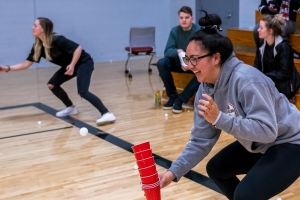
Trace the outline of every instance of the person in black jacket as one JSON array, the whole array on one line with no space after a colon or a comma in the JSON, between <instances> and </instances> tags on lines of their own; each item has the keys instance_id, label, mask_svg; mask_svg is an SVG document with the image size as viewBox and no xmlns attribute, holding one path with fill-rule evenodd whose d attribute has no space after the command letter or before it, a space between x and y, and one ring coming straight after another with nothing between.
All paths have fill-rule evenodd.
<instances>
[{"instance_id":1,"label":"person in black jacket","mask_svg":"<svg viewBox=\"0 0 300 200\"><path fill-rule=\"evenodd\" d=\"M40 17L36 19L32 28L32 32L35 37L35 42L28 57L24 62L10 66L0 65L0 71L4 72L24 70L29 68L34 62L39 62L42 56L48 61L58 65L61 67L52 77L47 84L52 93L57 97L65 104L66 108L56 113L56 117L64 117L69 115L73 115L78 113L77 107L72 102L65 91L60 87L63 83L77 76L77 83L78 93L80 96L88 101L101 113L102 117L96 121L97 125L101 125L113 122L116 120L115 116L109 112L100 99L89 91L89 87L92 73L94 69L94 62L90 55L82 49L80 45L64 37L53 32L53 22L47 18Z\"/></svg>"},{"instance_id":2,"label":"person in black jacket","mask_svg":"<svg viewBox=\"0 0 300 200\"><path fill-rule=\"evenodd\" d=\"M300 0L290 0L289 11L288 10L289 16L289 20L283 25L282 30L282 36L285 37L290 34L294 33L296 30L296 20L297 12L299 12L300 2ZM279 13L283 1L281 0L272 0L274 1L266 0L261 0L261 2L258 8L261 13L265 15L274 15ZM256 24L253 30L253 34L257 49L260 45L260 40L258 34L259 23L257 24Z\"/></svg>"},{"instance_id":3,"label":"person in black jacket","mask_svg":"<svg viewBox=\"0 0 300 200\"><path fill-rule=\"evenodd\" d=\"M280 14L274 15L265 15L260 22L260 26L258 30L259 38L263 39L263 43L257 51L255 60L254 67L261 71L267 76L274 81L276 87L280 93L282 93L292 102L293 98L295 94L298 90L300 85L300 77L298 72L295 67L294 62L293 55L293 51L287 40L280 36L282 32L281 26L283 25L285 21L284 17Z\"/></svg>"}]
</instances>

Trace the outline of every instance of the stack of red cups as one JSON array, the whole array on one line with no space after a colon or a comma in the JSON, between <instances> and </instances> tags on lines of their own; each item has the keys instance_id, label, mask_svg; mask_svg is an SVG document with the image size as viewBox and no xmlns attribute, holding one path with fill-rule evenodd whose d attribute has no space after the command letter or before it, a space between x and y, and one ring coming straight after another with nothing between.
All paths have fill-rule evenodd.
<instances>
[{"instance_id":1,"label":"stack of red cups","mask_svg":"<svg viewBox=\"0 0 300 200\"><path fill-rule=\"evenodd\" d=\"M161 200L160 187L160 182L159 180L155 162L152 154L152 150L150 148L150 144L149 142L145 142L134 146L132 146L132 151L133 150L141 180L142 188L144 191L147 200Z\"/></svg>"}]
</instances>

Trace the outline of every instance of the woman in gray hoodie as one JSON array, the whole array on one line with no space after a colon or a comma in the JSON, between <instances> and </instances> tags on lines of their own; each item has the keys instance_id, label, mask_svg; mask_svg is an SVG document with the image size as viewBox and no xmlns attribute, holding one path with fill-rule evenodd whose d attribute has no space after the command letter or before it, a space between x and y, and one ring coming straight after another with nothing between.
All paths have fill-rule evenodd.
<instances>
[{"instance_id":1,"label":"woman in gray hoodie","mask_svg":"<svg viewBox=\"0 0 300 200\"><path fill-rule=\"evenodd\" d=\"M221 22L220 16L213 14L207 15L200 19L199 23L203 28L192 36L186 52L185 62L190 70L194 72L199 82L202 82L197 92L195 99L194 124L191 133L191 138L180 156L165 173L160 174L161 187L167 186L174 179L178 180L196 165L209 153L223 131L234 136L237 139L215 155L207 164L207 173L228 199L253 200L269 199L289 187L300 176L300 112L283 94L279 93L272 80L255 68L245 64L235 57L231 41L219 33ZM237 179L238 174L247 174L242 180Z\"/></svg>"}]
</instances>

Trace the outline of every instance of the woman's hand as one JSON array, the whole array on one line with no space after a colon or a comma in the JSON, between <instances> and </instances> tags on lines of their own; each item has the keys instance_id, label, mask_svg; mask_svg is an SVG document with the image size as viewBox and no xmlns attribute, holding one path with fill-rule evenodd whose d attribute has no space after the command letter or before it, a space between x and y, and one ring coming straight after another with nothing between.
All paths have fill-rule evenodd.
<instances>
[{"instance_id":1,"label":"woman's hand","mask_svg":"<svg viewBox=\"0 0 300 200\"><path fill-rule=\"evenodd\" d=\"M159 174L160 182L160 187L162 188L167 186L168 185L176 178L174 174L170 171L166 171L166 172Z\"/></svg>"},{"instance_id":2,"label":"woman's hand","mask_svg":"<svg viewBox=\"0 0 300 200\"><path fill-rule=\"evenodd\" d=\"M273 12L271 13L276 13L277 11L277 9L274 4L270 4L268 7L269 11Z\"/></svg>"},{"instance_id":3,"label":"woman's hand","mask_svg":"<svg viewBox=\"0 0 300 200\"><path fill-rule=\"evenodd\" d=\"M67 72L66 70L65 75L71 75L69 76L73 75L74 71L74 66L71 64L66 67Z\"/></svg>"},{"instance_id":4,"label":"woman's hand","mask_svg":"<svg viewBox=\"0 0 300 200\"><path fill-rule=\"evenodd\" d=\"M277 11L277 9L274 4L270 4L268 7L269 11L273 12L271 13L276 13Z\"/></svg>"},{"instance_id":5,"label":"woman's hand","mask_svg":"<svg viewBox=\"0 0 300 200\"><path fill-rule=\"evenodd\" d=\"M203 97L208 100L202 100L204 99L199 100L199 103L198 108L201 109L197 112L206 119L209 123L214 123L217 118L220 112L217 105L214 101L210 96L206 94L202 94Z\"/></svg>"},{"instance_id":6,"label":"woman's hand","mask_svg":"<svg viewBox=\"0 0 300 200\"><path fill-rule=\"evenodd\" d=\"M3 65L0 65L0 72L7 72L8 71L8 67Z\"/></svg>"}]
</instances>

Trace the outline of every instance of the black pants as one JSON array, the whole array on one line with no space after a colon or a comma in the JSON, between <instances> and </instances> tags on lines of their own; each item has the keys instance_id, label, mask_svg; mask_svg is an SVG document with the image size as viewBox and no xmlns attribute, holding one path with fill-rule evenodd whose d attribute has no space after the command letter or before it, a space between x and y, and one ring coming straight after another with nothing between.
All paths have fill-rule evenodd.
<instances>
[{"instance_id":1,"label":"black pants","mask_svg":"<svg viewBox=\"0 0 300 200\"><path fill-rule=\"evenodd\" d=\"M207 172L209 176L229 199L234 200L266 200L274 196L288 188L300 175L300 145L290 144L286 143L273 146L268 149L264 154L258 153L251 153L244 148L238 141L236 141L226 147L213 157L207 164ZM235 175L246 174L246 176L240 181Z\"/></svg>"},{"instance_id":2,"label":"black pants","mask_svg":"<svg viewBox=\"0 0 300 200\"><path fill-rule=\"evenodd\" d=\"M97 108L102 115L108 112L108 110L104 105L100 99L89 91L89 87L93 70L94 70L94 63L92 59L89 59L89 60L77 66L76 67L72 76L66 75L65 76L66 69L64 68L60 68L51 78L48 83L54 86L51 90L55 96L56 96L68 107L73 105L72 101L69 98L67 94L60 86L65 82L77 76L77 82L78 94L83 98L90 102L93 106Z\"/></svg>"},{"instance_id":3,"label":"black pants","mask_svg":"<svg viewBox=\"0 0 300 200\"><path fill-rule=\"evenodd\" d=\"M181 65L179 58L170 58L167 57L160 59L157 63L159 74L163 82L166 89L167 96L170 98L175 98L179 97L180 98L182 102L187 103L190 98L196 93L200 84L195 75L192 79L184 89L180 95L177 94L177 92L171 72L189 73L193 74L193 72L189 70L190 71L186 71L186 72L182 70Z\"/></svg>"}]
</instances>

